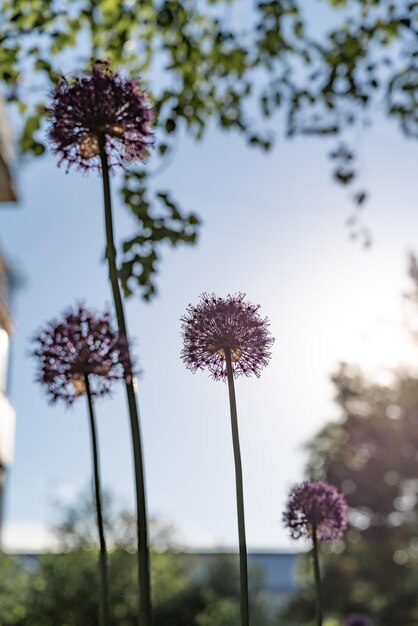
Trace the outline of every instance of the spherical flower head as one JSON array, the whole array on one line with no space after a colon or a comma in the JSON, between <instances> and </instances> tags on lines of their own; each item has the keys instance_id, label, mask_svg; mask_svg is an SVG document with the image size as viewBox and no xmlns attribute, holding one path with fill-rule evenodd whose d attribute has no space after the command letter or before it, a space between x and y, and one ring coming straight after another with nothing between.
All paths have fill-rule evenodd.
<instances>
[{"instance_id":1,"label":"spherical flower head","mask_svg":"<svg viewBox=\"0 0 418 626\"><path fill-rule=\"evenodd\" d=\"M350 614L352 615L348 616L344 622L344 626L372 626L372 623L368 617L362 614Z\"/></svg>"},{"instance_id":2,"label":"spherical flower head","mask_svg":"<svg viewBox=\"0 0 418 626\"><path fill-rule=\"evenodd\" d=\"M109 312L96 313L80 305L74 309L67 310L60 318L49 323L34 336L35 348L32 353L38 360L37 381L43 384L52 402L61 400L70 405L77 397L85 392L85 378L87 375L92 397L102 396L109 393L114 382L121 380L131 380L132 370L127 340L112 328Z\"/></svg>"},{"instance_id":3,"label":"spherical flower head","mask_svg":"<svg viewBox=\"0 0 418 626\"><path fill-rule=\"evenodd\" d=\"M181 318L184 347L181 354L183 360L187 368L194 372L208 368L214 380L225 380L227 376L226 359L226 350L230 350L234 377L241 375L249 376L254 374L259 378L261 369L267 365L271 356L270 349L274 341L268 329L269 323L267 318L262 319L258 312L259 306L245 301L245 294L229 295L224 299L211 294L203 293L200 302L197 306L189 305L186 315Z\"/></svg>"},{"instance_id":4,"label":"spherical flower head","mask_svg":"<svg viewBox=\"0 0 418 626\"><path fill-rule=\"evenodd\" d=\"M319 540L332 541L342 537L347 526L347 504L344 496L333 486L323 481L316 482L305 482L298 486L294 487L290 493L286 511L283 515L284 524L290 529L292 537L296 539L300 537L312 538L314 529Z\"/></svg>"},{"instance_id":5,"label":"spherical flower head","mask_svg":"<svg viewBox=\"0 0 418 626\"><path fill-rule=\"evenodd\" d=\"M53 150L60 158L60 162L67 162L68 168L75 165L83 169L100 168L99 139L103 139L110 168L118 165L123 166L137 160L144 160L153 144L153 136L152 123L156 114L147 93L140 89L137 79L123 77L119 73L111 71L107 62L95 62L91 72L83 75L77 75L69 79L62 78L52 91L51 104L48 110L50 122L49 136Z\"/></svg>"}]
</instances>

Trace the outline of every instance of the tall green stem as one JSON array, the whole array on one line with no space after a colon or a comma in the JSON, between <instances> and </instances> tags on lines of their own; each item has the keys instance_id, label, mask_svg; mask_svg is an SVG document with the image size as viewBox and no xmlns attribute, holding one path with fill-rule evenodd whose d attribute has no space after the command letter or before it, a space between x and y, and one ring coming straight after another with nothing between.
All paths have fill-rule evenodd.
<instances>
[{"instance_id":1,"label":"tall green stem","mask_svg":"<svg viewBox=\"0 0 418 626\"><path fill-rule=\"evenodd\" d=\"M229 394L232 434L235 466L236 492L239 542L240 576L240 597L241 619L241 626L249 626L249 605L248 572L246 538L245 527L243 486L242 468L239 437L236 402L231 352L230 348L225 348L225 354Z\"/></svg>"},{"instance_id":2,"label":"tall green stem","mask_svg":"<svg viewBox=\"0 0 418 626\"><path fill-rule=\"evenodd\" d=\"M317 626L322 626L323 617L322 612L322 590L320 569L319 560L319 555L317 534L317 530L314 524L312 529L313 549L313 560L315 580L316 596L316 606L317 622Z\"/></svg>"},{"instance_id":3,"label":"tall green stem","mask_svg":"<svg viewBox=\"0 0 418 626\"><path fill-rule=\"evenodd\" d=\"M92 56L93 60L97 59L98 54L97 41L96 43L97 25L96 15L97 11L97 0L90 0L89 14L90 20L90 30L91 38Z\"/></svg>"},{"instance_id":4,"label":"tall green stem","mask_svg":"<svg viewBox=\"0 0 418 626\"><path fill-rule=\"evenodd\" d=\"M94 487L96 507L97 523L99 536L100 554L99 564L100 580L100 622L101 626L110 626L109 597L109 586L108 563L102 511L99 462L98 445L93 404L88 376L86 374L85 379L85 384L88 406L91 435L93 463Z\"/></svg>"},{"instance_id":5,"label":"tall green stem","mask_svg":"<svg viewBox=\"0 0 418 626\"><path fill-rule=\"evenodd\" d=\"M130 418L135 474L135 487L137 518L139 598L139 614L141 626L151 626L152 622L151 590L150 579L149 553L147 523L145 481L139 415L133 381L131 380L125 384ZM116 250L114 241L109 169L104 136L98 136L102 173L106 237L106 255L110 280L119 332L127 338L128 335L116 261Z\"/></svg>"}]
</instances>

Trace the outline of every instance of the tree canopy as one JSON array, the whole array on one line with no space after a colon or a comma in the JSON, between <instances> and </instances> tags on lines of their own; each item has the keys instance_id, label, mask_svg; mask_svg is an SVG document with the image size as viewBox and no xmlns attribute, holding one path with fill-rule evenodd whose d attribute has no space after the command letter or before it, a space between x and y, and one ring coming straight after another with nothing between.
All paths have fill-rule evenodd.
<instances>
[{"instance_id":1,"label":"tree canopy","mask_svg":"<svg viewBox=\"0 0 418 626\"><path fill-rule=\"evenodd\" d=\"M355 181L358 173L352 129L371 125L375 114L382 111L397 123L404 136L418 138L417 96L417 54L418 3L411 0L392 1L366 0L319 0L313 4L297 0L257 0L245 7L232 0L141 0L1 0L0 7L1 22L0 77L7 100L16 105L24 121L19 145L23 153L41 156L45 150L43 124L47 87L63 73L86 69L94 58L106 58L124 71L139 74L152 91L158 111L157 149L163 169L171 162L182 133L200 141L211 124L242 135L248 145L267 150L271 148L279 130L289 137L300 135L332 139L330 150L335 180L348 187L357 208L364 204L368 192ZM138 220L138 231L123 246L121 276L127 295L137 288L147 300L155 293L155 275L161 244L195 243L200 223L196 214L184 212L170 190L158 189L146 167L126 173L122 193L123 200ZM358 234L357 212L350 222L354 236ZM367 244L369 234L362 232Z\"/></svg>"},{"instance_id":2,"label":"tree canopy","mask_svg":"<svg viewBox=\"0 0 418 626\"><path fill-rule=\"evenodd\" d=\"M344 541L324 549L325 570L324 575L324 598L330 615L340 619L349 614L358 612L370 615L374 626L385 626L397 623L409 626L417 623L418 605L415 591L418 568L418 539L417 532L418 510L418 383L417 372L406 368L393 372L392 384L384 385L370 379L357 367L343 363L333 378L340 415L338 419L328 423L308 444L307 475L315 479L325 479L345 493L349 506L350 528ZM306 587L288 606L286 614L290 624L308 624L314 613L314 600L310 587ZM416 320L418 300L418 277L416 260L412 258L410 267L413 289L409 296Z\"/></svg>"}]
</instances>

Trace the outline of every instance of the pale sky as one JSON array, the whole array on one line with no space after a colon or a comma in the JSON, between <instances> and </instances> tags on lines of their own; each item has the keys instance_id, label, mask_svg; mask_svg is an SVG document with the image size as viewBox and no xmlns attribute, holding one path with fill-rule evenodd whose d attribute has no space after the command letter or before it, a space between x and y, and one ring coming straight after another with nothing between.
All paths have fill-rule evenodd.
<instances>
[{"instance_id":1,"label":"pale sky","mask_svg":"<svg viewBox=\"0 0 418 626\"><path fill-rule=\"evenodd\" d=\"M168 188L187 210L198 212L204 222L198 246L165 250L158 283L160 295L150 305L133 296L128 303L129 328L143 375L138 384L146 468L149 513L175 525L184 544L191 547L237 546L233 457L226 386L201 373L192 375L181 362L180 318L189 302L196 303L202 291L212 291L221 296L243 290L270 320L274 343L272 360L259 379L238 379L236 385L244 475L247 537L250 548L282 549L292 547L280 520L289 487L303 478L304 444L328 419L338 419L329 378L340 360L355 361L375 373L383 367L416 359L415 351L399 329L403 314L402 295L408 288L406 252L418 248L418 217L414 143L404 140L386 120L377 118L373 129L361 138L363 181L372 194L363 215L373 233L374 245L368 252L349 240L344 222L353 210L345 192L333 184L326 155L332 145L318 140L283 141L278 127L275 151L267 155L246 147L240 138L210 130L201 145L182 138L174 163L157 180L159 188ZM103 259L104 239L100 181L96 174L67 173L50 157L18 168L19 206L0 208L0 240L5 253L22 268L27 280L17 299L12 365L12 399L17 411L16 453L8 484L5 543L9 549L38 549L49 544L49 528L55 518L54 500L71 502L88 486L91 474L90 441L85 403L81 398L71 410L48 405L43 392L34 382L34 364L26 355L33 332L79 298L98 309L112 303ZM128 418L122 388L111 399L97 403L103 482L121 505L134 505ZM116 193L114 197L117 239L133 231L133 225Z\"/></svg>"}]
</instances>

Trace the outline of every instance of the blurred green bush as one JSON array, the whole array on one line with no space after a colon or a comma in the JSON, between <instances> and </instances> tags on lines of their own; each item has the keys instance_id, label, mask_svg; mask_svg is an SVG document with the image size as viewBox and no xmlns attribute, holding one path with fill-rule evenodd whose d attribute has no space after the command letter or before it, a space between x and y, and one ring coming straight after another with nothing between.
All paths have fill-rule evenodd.
<instances>
[{"instance_id":1,"label":"blurred green bush","mask_svg":"<svg viewBox=\"0 0 418 626\"><path fill-rule=\"evenodd\" d=\"M23 557L0 555L0 626L97 626L98 602L98 554L94 533L94 519L89 496L76 507L64 509L56 529L60 550L28 560ZM155 626L235 626L239 615L239 592L237 562L233 556L226 554L210 560L204 567L196 567L196 558L175 544L173 530L154 520L151 525L154 548L152 552L152 576ZM110 575L112 626L137 626L137 598L136 557L133 549L135 542L135 519L128 513L113 514L111 500L106 496L106 523L110 549ZM258 572L252 572L253 604L252 609L254 626L268 626L274 624L274 614L268 611L259 591L260 583Z\"/></svg>"}]
</instances>

